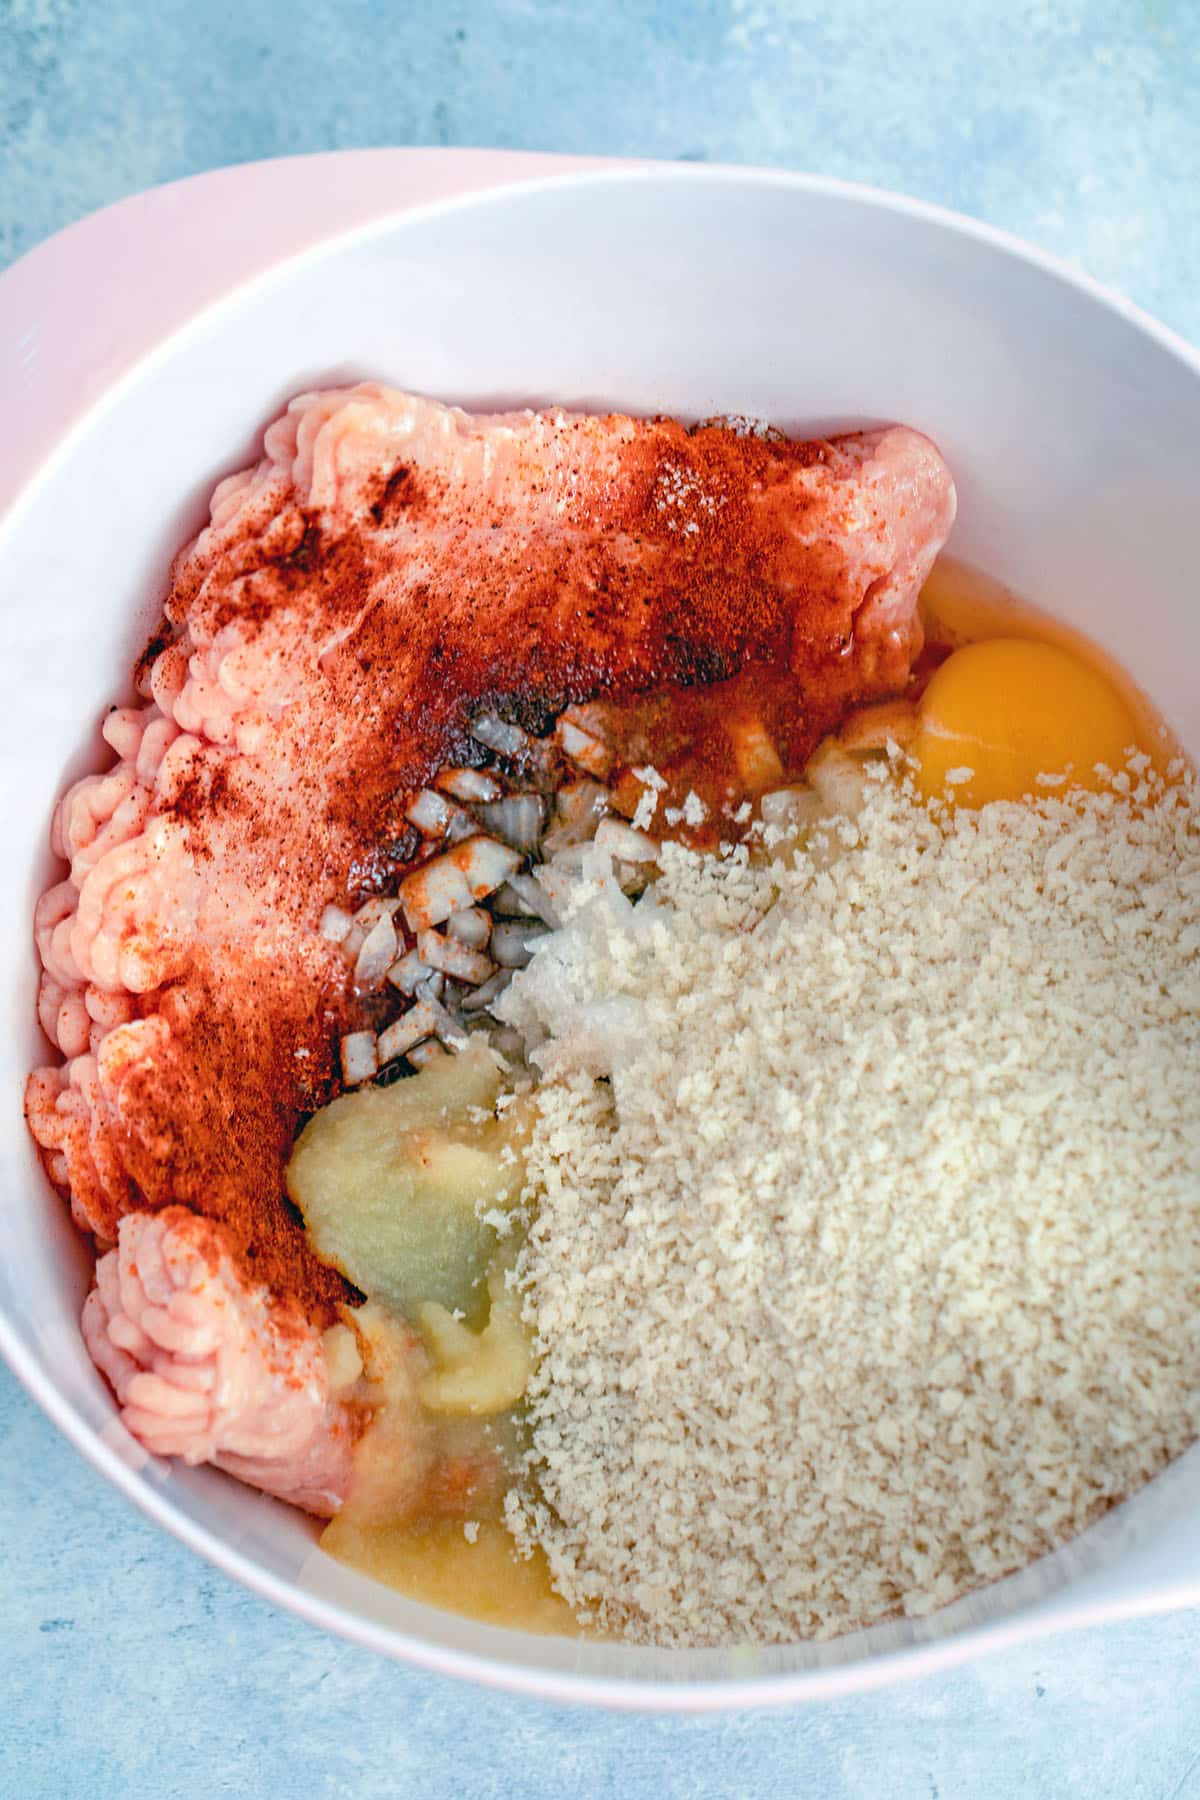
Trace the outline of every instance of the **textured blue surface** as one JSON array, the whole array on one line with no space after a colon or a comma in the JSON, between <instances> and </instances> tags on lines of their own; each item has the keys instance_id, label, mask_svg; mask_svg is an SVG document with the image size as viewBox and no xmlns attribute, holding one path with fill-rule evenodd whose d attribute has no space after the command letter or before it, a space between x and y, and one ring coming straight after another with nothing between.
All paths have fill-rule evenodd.
<instances>
[{"instance_id":1,"label":"textured blue surface","mask_svg":"<svg viewBox=\"0 0 1200 1800\"><path fill-rule=\"evenodd\" d=\"M1183 332L1200 339L1200 10L1193 0L1051 0L1032 6L970 0L839 0L600 1L346 0L334 7L283 0L158 0L152 8L97 0L0 0L0 263L89 209L145 186L221 163L297 151L392 142L461 143L774 163L876 182L952 205L1014 230L1120 287ZM818 1709L700 1721L633 1719L538 1707L393 1667L276 1614L154 1531L78 1460L3 1374L0 1381L0 1796L98 1800L221 1794L411 1796L797 1794L963 1800L1036 1795L1181 1800L1200 1793L1200 1620L1189 1614L1057 1639L902 1689Z\"/></svg>"}]
</instances>

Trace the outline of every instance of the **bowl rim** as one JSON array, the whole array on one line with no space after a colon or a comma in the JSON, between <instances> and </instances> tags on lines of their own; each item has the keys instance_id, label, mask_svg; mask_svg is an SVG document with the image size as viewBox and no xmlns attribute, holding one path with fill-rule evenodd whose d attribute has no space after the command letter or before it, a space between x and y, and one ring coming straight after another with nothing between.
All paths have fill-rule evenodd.
<instances>
[{"instance_id":1,"label":"bowl rim","mask_svg":"<svg viewBox=\"0 0 1200 1800\"><path fill-rule=\"evenodd\" d=\"M391 1627L274 1574L222 1536L186 1517L164 1489L147 1480L78 1412L0 1310L0 1354L29 1395L76 1450L142 1513L213 1566L292 1615L356 1644L429 1671L532 1697L630 1710L692 1713L841 1697L955 1666L976 1655L1100 1621L1129 1619L1200 1601L1200 1570L1169 1590L1025 1608L1004 1619L965 1628L938 1642L906 1646L849 1663L782 1673L698 1680L594 1675L498 1661L486 1653L453 1649ZM482 151L395 148L391 150L326 152L229 167L150 190L151 195L193 202L202 213L207 186L267 172L283 182L310 180L315 166L336 167L340 185L354 159L382 159L412 181L401 197L380 197L378 208L348 227L325 228L302 245L272 250L264 232L255 265L140 347L36 452L0 514L2 532L85 430L186 333L286 271L403 224L567 184L586 187L656 180L696 186L745 183L840 200L927 224L978 243L1058 280L1152 339L1200 381L1200 350L1137 304L1064 260L999 228L939 205L871 185L811 173L731 164L699 164ZM108 223L125 222L142 197L135 195L65 227L0 273L0 304L14 272L27 279L43 251ZM449 174L450 192L435 191Z\"/></svg>"}]
</instances>

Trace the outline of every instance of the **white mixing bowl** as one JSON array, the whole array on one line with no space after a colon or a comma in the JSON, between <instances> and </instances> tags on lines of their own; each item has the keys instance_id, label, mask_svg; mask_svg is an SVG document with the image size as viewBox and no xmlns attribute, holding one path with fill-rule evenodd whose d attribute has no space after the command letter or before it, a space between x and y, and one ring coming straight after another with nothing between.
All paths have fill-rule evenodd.
<instances>
[{"instance_id":1,"label":"white mixing bowl","mask_svg":"<svg viewBox=\"0 0 1200 1800\"><path fill-rule=\"evenodd\" d=\"M779 174L387 151L229 171L128 203L53 240L0 279L0 383L6 399L0 478L1 685L6 854L0 884L2 1167L0 1346L18 1376L83 1453L147 1513L228 1572L313 1622L422 1665L554 1697L692 1709L851 1691L1067 1623L1200 1601L1200 1455L1195 1450L1067 1549L924 1622L892 1624L826 1645L689 1654L530 1637L443 1614L405 1599L323 1558L305 1519L217 1474L149 1460L122 1429L77 1332L90 1261L39 1170L19 1115L23 1072L46 1053L34 1026L33 900L49 874L46 825L62 782L98 758L97 720L148 633L172 551L195 525L216 477L246 462L264 424L290 394L318 383L370 375L468 405L536 401L691 415L749 412L798 428L901 419L933 435L949 460L961 494L954 550L1097 639L1154 695L1193 753L1200 751L1200 359L1122 301L992 231L923 206L830 182Z\"/></svg>"}]
</instances>

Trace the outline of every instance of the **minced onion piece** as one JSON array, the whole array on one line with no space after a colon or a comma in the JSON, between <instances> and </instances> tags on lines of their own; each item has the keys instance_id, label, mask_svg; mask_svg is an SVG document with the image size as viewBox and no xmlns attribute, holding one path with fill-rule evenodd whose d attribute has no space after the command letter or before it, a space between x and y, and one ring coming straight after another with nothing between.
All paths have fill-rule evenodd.
<instances>
[{"instance_id":1,"label":"minced onion piece","mask_svg":"<svg viewBox=\"0 0 1200 1800\"><path fill-rule=\"evenodd\" d=\"M447 1009L434 1000L421 1000L378 1035L378 1059L383 1064L405 1054L414 1045L433 1035L444 1043L459 1049L466 1042L465 1035Z\"/></svg>"},{"instance_id":2,"label":"minced onion piece","mask_svg":"<svg viewBox=\"0 0 1200 1800\"><path fill-rule=\"evenodd\" d=\"M534 875L527 873L515 873L509 876L506 887L522 904L528 914L540 919L552 929L557 929L561 922L557 911L551 902L545 890Z\"/></svg>"},{"instance_id":3,"label":"minced onion piece","mask_svg":"<svg viewBox=\"0 0 1200 1800\"><path fill-rule=\"evenodd\" d=\"M460 1009L464 1014L485 1010L504 992L512 978L513 970L509 968L501 968L487 981L463 997L460 1003Z\"/></svg>"},{"instance_id":4,"label":"minced onion piece","mask_svg":"<svg viewBox=\"0 0 1200 1800\"><path fill-rule=\"evenodd\" d=\"M426 836L437 837L445 836L453 817L460 814L460 809L443 795L431 789L423 789L417 793L405 809L405 818Z\"/></svg>"},{"instance_id":5,"label":"minced onion piece","mask_svg":"<svg viewBox=\"0 0 1200 1800\"><path fill-rule=\"evenodd\" d=\"M435 1001L421 1002L429 1005L437 1020L435 1032L440 1041L449 1048L458 1049L465 1047L467 1041L466 1030L461 1020L457 1015Z\"/></svg>"},{"instance_id":6,"label":"minced onion piece","mask_svg":"<svg viewBox=\"0 0 1200 1800\"><path fill-rule=\"evenodd\" d=\"M379 1065L378 1045L375 1033L370 1031L358 1031L344 1036L339 1044L343 1078L346 1085L357 1085L371 1078L377 1073Z\"/></svg>"},{"instance_id":7,"label":"minced onion piece","mask_svg":"<svg viewBox=\"0 0 1200 1800\"><path fill-rule=\"evenodd\" d=\"M354 915L354 923L365 932L369 932L381 917L394 918L400 907L399 899L393 897L373 896L363 903Z\"/></svg>"},{"instance_id":8,"label":"minced onion piece","mask_svg":"<svg viewBox=\"0 0 1200 1800\"><path fill-rule=\"evenodd\" d=\"M439 970L431 969L418 980L414 993L419 1001L440 1002L445 991L446 976Z\"/></svg>"},{"instance_id":9,"label":"minced onion piece","mask_svg":"<svg viewBox=\"0 0 1200 1800\"><path fill-rule=\"evenodd\" d=\"M457 800L467 802L491 802L500 799L503 791L500 783L484 771L467 768L442 770L436 778L436 786Z\"/></svg>"},{"instance_id":10,"label":"minced onion piece","mask_svg":"<svg viewBox=\"0 0 1200 1800\"><path fill-rule=\"evenodd\" d=\"M392 917L385 913L380 916L365 937L355 962L354 979L358 987L373 987L380 982L396 959L398 946L396 929Z\"/></svg>"},{"instance_id":11,"label":"minced onion piece","mask_svg":"<svg viewBox=\"0 0 1200 1800\"><path fill-rule=\"evenodd\" d=\"M321 936L329 942L336 944L342 943L352 928L354 922L351 916L340 907L330 904L325 907L318 923L318 930Z\"/></svg>"},{"instance_id":12,"label":"minced onion piece","mask_svg":"<svg viewBox=\"0 0 1200 1800\"><path fill-rule=\"evenodd\" d=\"M565 756L588 773L603 780L608 776L613 764L613 754L601 740L563 715L556 723L555 736Z\"/></svg>"},{"instance_id":13,"label":"minced onion piece","mask_svg":"<svg viewBox=\"0 0 1200 1800\"><path fill-rule=\"evenodd\" d=\"M545 824L545 813L542 798L538 794L522 793L507 796L493 803L478 805L477 812L480 821L491 834L525 854L533 852L541 841Z\"/></svg>"},{"instance_id":14,"label":"minced onion piece","mask_svg":"<svg viewBox=\"0 0 1200 1800\"><path fill-rule=\"evenodd\" d=\"M609 809L609 790L589 779L577 779L560 788L555 798L555 816L542 844L543 856L550 858L563 849L590 840L593 836L599 821Z\"/></svg>"},{"instance_id":15,"label":"minced onion piece","mask_svg":"<svg viewBox=\"0 0 1200 1800\"><path fill-rule=\"evenodd\" d=\"M410 949L386 970L386 980L401 992L409 996L415 994L419 982L431 972L421 959L416 949Z\"/></svg>"},{"instance_id":16,"label":"minced onion piece","mask_svg":"<svg viewBox=\"0 0 1200 1800\"><path fill-rule=\"evenodd\" d=\"M453 937L475 949L482 949L487 945L492 927L491 915L481 907L473 907L452 914L446 922L446 930Z\"/></svg>"},{"instance_id":17,"label":"minced onion piece","mask_svg":"<svg viewBox=\"0 0 1200 1800\"><path fill-rule=\"evenodd\" d=\"M512 886L510 882L506 882L496 892L492 898L492 904L496 914L505 917L517 917L530 918L536 916L531 909Z\"/></svg>"},{"instance_id":18,"label":"minced onion piece","mask_svg":"<svg viewBox=\"0 0 1200 1800\"><path fill-rule=\"evenodd\" d=\"M472 737L500 755L513 758L533 748L534 742L523 729L503 720L496 713L485 712L475 716L468 726Z\"/></svg>"},{"instance_id":19,"label":"minced onion piece","mask_svg":"<svg viewBox=\"0 0 1200 1800\"><path fill-rule=\"evenodd\" d=\"M585 875L585 864L592 853L592 844L584 842L558 850L551 860L538 865L538 880L549 898L552 905L560 915L570 902L572 895L583 880L594 879L594 875Z\"/></svg>"},{"instance_id":20,"label":"minced onion piece","mask_svg":"<svg viewBox=\"0 0 1200 1800\"><path fill-rule=\"evenodd\" d=\"M374 923L364 939L354 962L354 986L361 988L372 988L379 985L396 959L396 952L399 948L395 925L386 913Z\"/></svg>"},{"instance_id":21,"label":"minced onion piece","mask_svg":"<svg viewBox=\"0 0 1200 1800\"><path fill-rule=\"evenodd\" d=\"M365 940L367 933L358 924L352 923L351 927L341 941L340 946L343 955L349 963L354 963Z\"/></svg>"},{"instance_id":22,"label":"minced onion piece","mask_svg":"<svg viewBox=\"0 0 1200 1800\"><path fill-rule=\"evenodd\" d=\"M465 910L503 884L519 866L522 859L519 853L491 838L476 836L434 858L405 878L400 887L400 895L407 924L414 932L443 922L455 912Z\"/></svg>"},{"instance_id":23,"label":"minced onion piece","mask_svg":"<svg viewBox=\"0 0 1200 1800\"><path fill-rule=\"evenodd\" d=\"M426 965L455 979L475 984L486 980L493 972L494 964L486 955L462 942L431 928L418 932L417 949Z\"/></svg>"},{"instance_id":24,"label":"minced onion piece","mask_svg":"<svg viewBox=\"0 0 1200 1800\"><path fill-rule=\"evenodd\" d=\"M503 967L513 969L525 966L530 961L531 952L528 945L546 935L546 926L531 918L528 922L516 920L500 921L494 926L490 946L490 950L493 961Z\"/></svg>"},{"instance_id":25,"label":"minced onion piece","mask_svg":"<svg viewBox=\"0 0 1200 1800\"><path fill-rule=\"evenodd\" d=\"M629 825L607 816L597 828L594 840L595 848L599 851L626 862L639 863L658 863L660 854L659 846L649 837Z\"/></svg>"},{"instance_id":26,"label":"minced onion piece","mask_svg":"<svg viewBox=\"0 0 1200 1800\"><path fill-rule=\"evenodd\" d=\"M426 1003L418 1003L379 1034L378 1051L381 1066L405 1054L412 1046L435 1034L432 1014Z\"/></svg>"}]
</instances>

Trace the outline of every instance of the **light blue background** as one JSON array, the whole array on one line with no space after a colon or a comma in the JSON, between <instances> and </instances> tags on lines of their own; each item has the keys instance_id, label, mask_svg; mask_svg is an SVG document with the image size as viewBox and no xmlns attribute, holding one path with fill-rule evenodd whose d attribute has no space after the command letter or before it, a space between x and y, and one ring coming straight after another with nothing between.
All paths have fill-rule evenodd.
<instances>
[{"instance_id":1,"label":"light blue background","mask_svg":"<svg viewBox=\"0 0 1200 1800\"><path fill-rule=\"evenodd\" d=\"M944 202L1019 232L1118 286L1184 333L1200 339L1200 7L1195 0L1050 0L1032 6L952 0L656 0L448 0L423 3L170 0L0 0L0 264L85 211L143 187L217 164L296 151L397 142L478 144L783 164L866 180ZM891 1800L979 1800L1013 1795L1178 1800L1200 1795L1200 1622L1192 1613L1053 1640L899 1690L811 1710L699 1721L626 1718L540 1707L395 1668L276 1614L154 1531L77 1459L5 1375L0 1375L0 1795L59 1800L223 1795L510 1796L886 1795Z\"/></svg>"}]
</instances>

